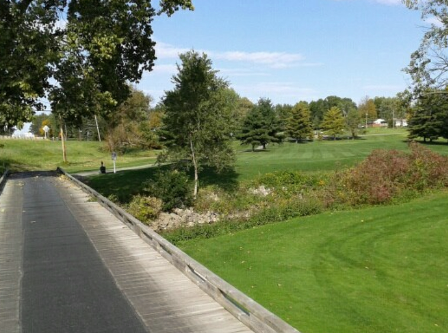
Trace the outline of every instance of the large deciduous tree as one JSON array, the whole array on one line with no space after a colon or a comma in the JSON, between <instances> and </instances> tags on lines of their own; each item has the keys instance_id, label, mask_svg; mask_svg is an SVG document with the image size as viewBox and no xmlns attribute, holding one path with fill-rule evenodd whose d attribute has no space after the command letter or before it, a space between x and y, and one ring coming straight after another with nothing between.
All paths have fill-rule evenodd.
<instances>
[{"instance_id":1,"label":"large deciduous tree","mask_svg":"<svg viewBox=\"0 0 448 333\"><path fill-rule=\"evenodd\" d=\"M431 19L435 23L431 23L430 27L425 31L419 47L411 56L411 60L405 71L412 77L414 94L417 98L429 88L436 89L445 89L448 85L448 56L447 52L448 38L448 9L447 2L443 0L402 0L410 9L420 10L424 20Z\"/></svg>"},{"instance_id":2,"label":"large deciduous tree","mask_svg":"<svg viewBox=\"0 0 448 333\"><path fill-rule=\"evenodd\" d=\"M355 139L358 133L359 123L360 125L361 119L358 110L355 108L351 108L348 112L345 118L346 126L346 127L350 132L353 139Z\"/></svg>"},{"instance_id":3,"label":"large deciduous tree","mask_svg":"<svg viewBox=\"0 0 448 333\"><path fill-rule=\"evenodd\" d=\"M21 126L23 122L30 121L34 110L39 110L43 108L38 98L44 96L46 90L49 86L48 79L52 73L52 66L56 63L58 58L57 47L60 30L55 27L58 19L58 13L64 5L65 1L58 1L31 0L27 1L0 1L0 126L12 127L16 125Z\"/></svg>"},{"instance_id":4,"label":"large deciduous tree","mask_svg":"<svg viewBox=\"0 0 448 333\"><path fill-rule=\"evenodd\" d=\"M286 121L286 130L287 134L297 142L301 141L307 138L313 139L313 130L310 111L306 102L299 102L292 108Z\"/></svg>"},{"instance_id":5,"label":"large deciduous tree","mask_svg":"<svg viewBox=\"0 0 448 333\"><path fill-rule=\"evenodd\" d=\"M237 137L241 142L241 144L250 144L254 152L256 146L261 145L265 150L267 144L272 142L273 143L280 142L282 138L278 135L281 131L281 123L276 114L274 107L269 99L261 98L255 106L250 111L243 122L241 130Z\"/></svg>"},{"instance_id":6,"label":"large deciduous tree","mask_svg":"<svg viewBox=\"0 0 448 333\"><path fill-rule=\"evenodd\" d=\"M228 83L217 76L217 71L212 68L212 61L204 54L200 54L194 51L190 51L180 55L181 64L177 64L178 72L172 79L175 88L167 92L163 100L164 108L163 128L160 135L165 139L166 153L161 155L161 160L170 159L176 161L188 161L194 172L194 197L197 196L199 185L199 172L204 165L214 167L219 171L234 165L234 152L231 146L231 135L234 127L235 105L236 101L228 91Z\"/></svg>"},{"instance_id":7,"label":"large deciduous tree","mask_svg":"<svg viewBox=\"0 0 448 333\"><path fill-rule=\"evenodd\" d=\"M151 5L151 0L112 0L108 1L94 0L29 0L25 1L0 1L0 108L0 124L16 125L30 120L34 110L40 107L39 99L45 95L50 87L49 78L54 77L59 83L52 91L50 96L54 110L62 121L75 121L84 116L90 116L100 109L113 112L115 107L125 100L129 94L127 83L139 81L144 70L151 70L155 59L154 42L152 38L151 23L155 15L163 13L170 15L180 8L194 9L190 0L160 0L158 13ZM60 17L66 15L67 21L65 26L60 24Z\"/></svg>"},{"instance_id":8,"label":"large deciduous tree","mask_svg":"<svg viewBox=\"0 0 448 333\"><path fill-rule=\"evenodd\" d=\"M373 100L367 96L366 97L362 99L358 107L358 111L361 118L365 119L365 124L366 128L368 126L368 122L370 122L376 119L377 117L377 112L375 104Z\"/></svg>"}]
</instances>

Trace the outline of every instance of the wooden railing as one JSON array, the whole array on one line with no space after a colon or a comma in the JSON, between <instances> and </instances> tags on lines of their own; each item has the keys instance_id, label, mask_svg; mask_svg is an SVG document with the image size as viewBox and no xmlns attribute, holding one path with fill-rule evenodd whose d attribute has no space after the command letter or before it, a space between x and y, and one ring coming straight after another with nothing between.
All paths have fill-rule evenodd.
<instances>
[{"instance_id":1,"label":"wooden railing","mask_svg":"<svg viewBox=\"0 0 448 333\"><path fill-rule=\"evenodd\" d=\"M87 193L96 198L99 203L107 209L131 229L142 239L157 251L173 265L193 281L198 286L239 320L255 332L260 333L300 333L300 332L238 290L196 261L162 237L140 221L88 186L67 173L62 169L58 167L58 171L63 174L80 187Z\"/></svg>"},{"instance_id":2,"label":"wooden railing","mask_svg":"<svg viewBox=\"0 0 448 333\"><path fill-rule=\"evenodd\" d=\"M0 192L1 194L5 181L6 183L7 176L9 175L9 171L7 168L1 177L0 180Z\"/></svg>"}]
</instances>

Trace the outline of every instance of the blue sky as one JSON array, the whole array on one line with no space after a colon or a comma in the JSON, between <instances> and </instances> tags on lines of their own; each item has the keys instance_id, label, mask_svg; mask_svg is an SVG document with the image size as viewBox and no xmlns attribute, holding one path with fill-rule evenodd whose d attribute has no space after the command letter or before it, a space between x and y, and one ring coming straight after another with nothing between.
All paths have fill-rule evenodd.
<instances>
[{"instance_id":1,"label":"blue sky","mask_svg":"<svg viewBox=\"0 0 448 333\"><path fill-rule=\"evenodd\" d=\"M301 100L312 101L332 95L351 98L357 103L366 96L394 96L409 85L410 79L402 70L409 62L410 54L418 48L426 23L421 21L419 12L409 10L397 0L193 0L195 11L178 12L171 17L157 17L153 23L154 38L157 43L156 52L158 59L152 72L146 73L137 87L153 97L157 103L165 92L174 88L170 78L176 73L176 63L180 63L178 55L191 49L206 53L213 62L213 66L238 94L255 102L261 97L270 98L274 104L283 103L294 104Z\"/></svg>"}]
</instances>

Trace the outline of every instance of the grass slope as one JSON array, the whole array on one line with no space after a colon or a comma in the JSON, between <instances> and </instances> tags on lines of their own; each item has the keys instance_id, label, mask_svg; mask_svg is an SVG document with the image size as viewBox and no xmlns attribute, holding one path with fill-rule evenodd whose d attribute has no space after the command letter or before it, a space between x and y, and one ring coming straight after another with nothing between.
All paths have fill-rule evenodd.
<instances>
[{"instance_id":1,"label":"grass slope","mask_svg":"<svg viewBox=\"0 0 448 333\"><path fill-rule=\"evenodd\" d=\"M109 170L113 168L110 153L104 149L104 143L88 141L69 141L66 143L68 164L63 164L61 141L56 141L46 140L0 139L0 166L4 165L8 167L13 171L38 170L54 170L59 166L70 172L74 172L90 170L99 170L100 162L104 161L106 166ZM117 167L132 166L154 163L155 159L155 151L136 151L118 157L117 163Z\"/></svg>"},{"instance_id":2,"label":"grass slope","mask_svg":"<svg viewBox=\"0 0 448 333\"><path fill-rule=\"evenodd\" d=\"M228 236L207 240L198 240L180 244L182 249L225 279L304 333L335 332L347 333L354 332L402 332L448 332L448 262L446 258L448 251L448 193L441 193L397 206L385 206L347 212L328 213L252 229Z\"/></svg>"}]
</instances>

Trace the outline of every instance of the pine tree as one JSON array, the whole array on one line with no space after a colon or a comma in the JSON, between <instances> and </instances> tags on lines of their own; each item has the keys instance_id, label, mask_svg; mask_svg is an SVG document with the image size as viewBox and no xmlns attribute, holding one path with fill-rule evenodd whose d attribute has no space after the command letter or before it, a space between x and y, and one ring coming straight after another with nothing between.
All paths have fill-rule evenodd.
<instances>
[{"instance_id":1,"label":"pine tree","mask_svg":"<svg viewBox=\"0 0 448 333\"><path fill-rule=\"evenodd\" d=\"M280 142L282 138L278 135L281 131L281 125L270 100L261 98L258 102L250 111L244 121L241 131L237 136L241 143L242 144L251 144L253 152L256 146L261 145L265 150L267 144L273 142Z\"/></svg>"},{"instance_id":2,"label":"pine tree","mask_svg":"<svg viewBox=\"0 0 448 333\"><path fill-rule=\"evenodd\" d=\"M313 139L313 131L311 119L311 114L309 109L307 103L303 102L299 102L290 110L290 115L287 119L286 124L286 131L288 135L292 138L296 140L296 142L301 141L307 138Z\"/></svg>"},{"instance_id":3,"label":"pine tree","mask_svg":"<svg viewBox=\"0 0 448 333\"><path fill-rule=\"evenodd\" d=\"M345 121L343 117L342 113L339 108L335 107L333 107L325 113L321 126L328 134L332 136L335 141L337 135L342 134L345 127Z\"/></svg>"}]
</instances>

